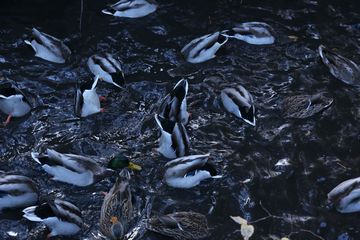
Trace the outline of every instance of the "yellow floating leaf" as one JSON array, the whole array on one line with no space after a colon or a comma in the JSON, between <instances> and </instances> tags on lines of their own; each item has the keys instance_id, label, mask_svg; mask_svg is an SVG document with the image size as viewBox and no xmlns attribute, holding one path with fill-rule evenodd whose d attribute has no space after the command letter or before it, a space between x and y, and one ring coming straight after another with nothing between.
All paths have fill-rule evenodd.
<instances>
[{"instance_id":1,"label":"yellow floating leaf","mask_svg":"<svg viewBox=\"0 0 360 240\"><path fill-rule=\"evenodd\" d=\"M252 235L253 235L254 231L254 227L252 225L242 224L241 227L241 233L243 237L244 240L249 240Z\"/></svg>"},{"instance_id":2,"label":"yellow floating leaf","mask_svg":"<svg viewBox=\"0 0 360 240\"><path fill-rule=\"evenodd\" d=\"M247 220L242 218L239 216L230 216L231 219L237 223L241 225L246 224L247 224Z\"/></svg>"}]
</instances>

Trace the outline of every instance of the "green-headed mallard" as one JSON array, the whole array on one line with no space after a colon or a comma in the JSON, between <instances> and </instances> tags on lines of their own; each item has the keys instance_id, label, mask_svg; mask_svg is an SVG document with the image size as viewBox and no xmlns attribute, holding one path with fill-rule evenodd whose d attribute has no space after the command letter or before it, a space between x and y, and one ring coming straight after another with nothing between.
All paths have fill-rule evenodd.
<instances>
[{"instance_id":1,"label":"green-headed mallard","mask_svg":"<svg viewBox=\"0 0 360 240\"><path fill-rule=\"evenodd\" d=\"M359 212L360 210L360 177L356 178L355 178L347 180L341 183L328 193L328 197L329 201L333 203L336 207L337 211L341 212L342 213L348 213Z\"/></svg>"},{"instance_id":2,"label":"green-headed mallard","mask_svg":"<svg viewBox=\"0 0 360 240\"><path fill-rule=\"evenodd\" d=\"M155 0L121 0L116 3L110 6L109 8L102 10L103 13L117 17L134 18L138 18L143 17L152 13L156 11L157 7L157 4Z\"/></svg>"}]
</instances>

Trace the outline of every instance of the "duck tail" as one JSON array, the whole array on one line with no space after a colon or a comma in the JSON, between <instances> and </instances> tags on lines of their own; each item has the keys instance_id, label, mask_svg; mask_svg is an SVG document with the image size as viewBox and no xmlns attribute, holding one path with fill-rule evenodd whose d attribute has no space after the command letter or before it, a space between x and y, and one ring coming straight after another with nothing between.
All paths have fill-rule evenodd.
<instances>
[{"instance_id":1,"label":"duck tail","mask_svg":"<svg viewBox=\"0 0 360 240\"><path fill-rule=\"evenodd\" d=\"M115 72L117 73L112 73L110 74L112 78L113 82L114 85L120 88L124 88L122 87L125 83L125 79L124 74L123 72Z\"/></svg>"},{"instance_id":2,"label":"duck tail","mask_svg":"<svg viewBox=\"0 0 360 240\"><path fill-rule=\"evenodd\" d=\"M38 163L41 164L40 160L39 159L39 153L33 152L31 152L31 156L33 160L34 160Z\"/></svg>"},{"instance_id":3,"label":"duck tail","mask_svg":"<svg viewBox=\"0 0 360 240\"><path fill-rule=\"evenodd\" d=\"M224 177L221 175L214 175L216 176L212 176L211 178L218 179Z\"/></svg>"},{"instance_id":4,"label":"duck tail","mask_svg":"<svg viewBox=\"0 0 360 240\"><path fill-rule=\"evenodd\" d=\"M95 77L94 84L93 82L91 90L94 90L95 89L99 79L99 77L97 74Z\"/></svg>"},{"instance_id":5,"label":"duck tail","mask_svg":"<svg viewBox=\"0 0 360 240\"><path fill-rule=\"evenodd\" d=\"M25 208L23 211L23 217L31 221L40 222L41 222L44 220L42 219L36 215L35 211L36 211L37 206L30 206L32 207Z\"/></svg>"},{"instance_id":6,"label":"duck tail","mask_svg":"<svg viewBox=\"0 0 360 240\"><path fill-rule=\"evenodd\" d=\"M111 8L106 8L108 9L104 9L103 8L102 13L109 15L112 15L112 17L115 13L117 11Z\"/></svg>"}]
</instances>

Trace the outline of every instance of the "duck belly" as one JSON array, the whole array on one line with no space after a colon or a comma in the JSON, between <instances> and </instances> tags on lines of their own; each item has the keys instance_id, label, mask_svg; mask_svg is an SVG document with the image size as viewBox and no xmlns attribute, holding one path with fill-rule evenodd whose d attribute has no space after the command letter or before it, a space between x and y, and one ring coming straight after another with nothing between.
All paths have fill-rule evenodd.
<instances>
[{"instance_id":1,"label":"duck belly","mask_svg":"<svg viewBox=\"0 0 360 240\"><path fill-rule=\"evenodd\" d=\"M35 56L43 59L49 61L57 63L64 63L65 61L65 59L63 57L56 54L46 47L38 43L34 40L31 43L31 45L35 51L36 52Z\"/></svg>"},{"instance_id":2,"label":"duck belly","mask_svg":"<svg viewBox=\"0 0 360 240\"><path fill-rule=\"evenodd\" d=\"M0 99L0 110L6 114L10 114L15 117L21 117L25 115L29 112L30 112L31 108L26 102L22 101L22 96L19 97L19 95L14 95L16 96L11 96L5 99Z\"/></svg>"},{"instance_id":3,"label":"duck belly","mask_svg":"<svg viewBox=\"0 0 360 240\"><path fill-rule=\"evenodd\" d=\"M85 90L83 94L83 98L84 100L82 109L81 114L82 117L84 117L100 112L100 102L99 97L96 92L95 90Z\"/></svg>"},{"instance_id":4,"label":"duck belly","mask_svg":"<svg viewBox=\"0 0 360 240\"><path fill-rule=\"evenodd\" d=\"M116 11L114 15L114 16L118 17L137 18L146 16L155 11L156 11L157 6L153 4L150 4L146 2L147 3L138 8L134 8L124 11Z\"/></svg>"},{"instance_id":5,"label":"duck belly","mask_svg":"<svg viewBox=\"0 0 360 240\"><path fill-rule=\"evenodd\" d=\"M53 236L61 235L68 236L77 234L80 230L81 230L79 226L73 223L63 221L56 217L49 217L43 221L47 227L51 229L51 231L50 235Z\"/></svg>"},{"instance_id":6,"label":"duck belly","mask_svg":"<svg viewBox=\"0 0 360 240\"><path fill-rule=\"evenodd\" d=\"M10 208L14 208L27 207L32 205L36 203L38 199L38 197L37 193L33 192L31 193L26 193L19 195L15 196L9 195L3 196L5 197L0 198L0 213L3 209Z\"/></svg>"}]
</instances>

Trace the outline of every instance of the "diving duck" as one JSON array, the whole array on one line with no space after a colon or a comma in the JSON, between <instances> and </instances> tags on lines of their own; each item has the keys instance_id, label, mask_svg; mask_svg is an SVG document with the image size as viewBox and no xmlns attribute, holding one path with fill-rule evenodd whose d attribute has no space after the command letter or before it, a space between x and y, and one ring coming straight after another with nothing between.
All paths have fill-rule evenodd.
<instances>
[{"instance_id":1,"label":"diving duck","mask_svg":"<svg viewBox=\"0 0 360 240\"><path fill-rule=\"evenodd\" d=\"M158 113L161 117L168 119L175 122L180 122L185 125L187 124L188 120L189 114L186 109L187 107L186 97L188 90L188 84L187 80L183 79L182 78L175 86L172 90L163 100L160 106Z\"/></svg>"},{"instance_id":2,"label":"diving duck","mask_svg":"<svg viewBox=\"0 0 360 240\"><path fill-rule=\"evenodd\" d=\"M333 102L333 98L326 95L326 93L321 92L313 95L307 95L305 94L289 96L283 100L282 107L284 117L289 118L295 118L302 119L310 117L330 107Z\"/></svg>"},{"instance_id":3,"label":"diving duck","mask_svg":"<svg viewBox=\"0 0 360 240\"><path fill-rule=\"evenodd\" d=\"M330 50L323 45L320 45L318 48L319 53L323 63L329 68L330 72L334 77L348 85L356 86L360 86L360 69L359 65L349 59L342 56L333 51Z\"/></svg>"},{"instance_id":4,"label":"diving duck","mask_svg":"<svg viewBox=\"0 0 360 240\"><path fill-rule=\"evenodd\" d=\"M105 178L113 175L115 172L114 170L127 167L134 170L141 170L141 167L131 162L124 156L120 154L117 155L110 160L107 168L101 166L92 158L84 156L72 154L63 154L51 149L47 149L46 152L41 154L33 152L31 154L32 158L38 163L41 164L43 169L49 174L53 176L53 180L75 185L82 187L90 185L100 181Z\"/></svg>"},{"instance_id":5,"label":"diving duck","mask_svg":"<svg viewBox=\"0 0 360 240\"><path fill-rule=\"evenodd\" d=\"M226 30L222 32L222 35L229 38L233 38L244 41L250 44L258 45L262 45L273 44L275 40L275 39L270 32L271 27L267 24L262 22L246 22L235 26L235 27L230 30Z\"/></svg>"},{"instance_id":6,"label":"diving duck","mask_svg":"<svg viewBox=\"0 0 360 240\"><path fill-rule=\"evenodd\" d=\"M4 126L5 126L10 123L12 117L21 117L27 114L31 111L32 107L32 106L29 100L21 90L14 85L9 82L5 82L5 83L0 84L0 110L4 113L8 115L8 116L5 122L4 121Z\"/></svg>"},{"instance_id":7,"label":"diving duck","mask_svg":"<svg viewBox=\"0 0 360 240\"><path fill-rule=\"evenodd\" d=\"M23 210L23 217L31 221L38 222L42 222L49 228L51 232L47 236L47 238L60 235L65 236L69 236L77 234L81 229L83 222L81 212L78 207L71 203L70 202L58 199L54 199L56 200L46 202L41 204L41 205L29 207Z\"/></svg>"},{"instance_id":8,"label":"diving duck","mask_svg":"<svg viewBox=\"0 0 360 240\"><path fill-rule=\"evenodd\" d=\"M132 220L136 217L136 211L134 211L133 200L129 183L131 178L128 169L123 169L120 173L114 185L106 195L104 199L103 203L101 207L100 218L100 227L101 231L104 235L110 239L114 240L127 239L125 236L130 230Z\"/></svg>"},{"instance_id":9,"label":"diving duck","mask_svg":"<svg viewBox=\"0 0 360 240\"><path fill-rule=\"evenodd\" d=\"M29 178L25 176L20 175L0 174L0 214L4 209L23 208L36 204L38 200L38 196L36 184Z\"/></svg>"},{"instance_id":10,"label":"diving duck","mask_svg":"<svg viewBox=\"0 0 360 240\"><path fill-rule=\"evenodd\" d=\"M341 183L328 193L328 200L334 204L335 204L337 210L341 213L348 213L359 212L360 210L360 177L356 178L355 178L347 180Z\"/></svg>"},{"instance_id":11,"label":"diving duck","mask_svg":"<svg viewBox=\"0 0 360 240\"><path fill-rule=\"evenodd\" d=\"M190 142L185 128L181 122L177 122L171 121L163 117L156 114L155 119L158 125L161 130L161 134L159 146L160 147L156 150L160 153L165 157L171 159L178 157L184 156L188 154Z\"/></svg>"},{"instance_id":12,"label":"diving duck","mask_svg":"<svg viewBox=\"0 0 360 240\"><path fill-rule=\"evenodd\" d=\"M33 48L35 52L35 56L51 62L58 63L64 63L68 58L71 54L71 52L69 48L60 40L52 36L39 31L35 28L33 28L32 31L32 39L30 40L25 40L25 43L29 45Z\"/></svg>"},{"instance_id":13,"label":"diving duck","mask_svg":"<svg viewBox=\"0 0 360 240\"><path fill-rule=\"evenodd\" d=\"M134 18L138 18L143 17L152 13L156 11L157 7L157 5L156 1L152 0L121 0L116 3L112 5L109 6L109 8L102 10L103 13L117 17Z\"/></svg>"},{"instance_id":14,"label":"diving duck","mask_svg":"<svg viewBox=\"0 0 360 240\"><path fill-rule=\"evenodd\" d=\"M226 43L228 39L227 37L220 34L220 32L217 32L210 34L197 38L193 40L184 47L182 48L181 52L184 56L187 61L191 63L199 63L207 61L215 57L216 57L216 53L220 48L222 46Z\"/></svg>"},{"instance_id":15,"label":"diving duck","mask_svg":"<svg viewBox=\"0 0 360 240\"><path fill-rule=\"evenodd\" d=\"M103 54L105 55L100 55L96 54L89 57L87 64L89 69L94 75L99 77L100 79L112 84L116 86L117 87L122 88L125 82L125 79L123 71L120 62L116 59L110 54L108 53Z\"/></svg>"},{"instance_id":16,"label":"diving duck","mask_svg":"<svg viewBox=\"0 0 360 240\"><path fill-rule=\"evenodd\" d=\"M170 161L165 164L165 171L164 178L166 183L170 186L176 188L191 188L196 186L203 180L210 178L221 178L221 175L217 175L217 171L212 165L208 163L209 153L204 155L192 155L175 159Z\"/></svg>"},{"instance_id":17,"label":"diving duck","mask_svg":"<svg viewBox=\"0 0 360 240\"><path fill-rule=\"evenodd\" d=\"M202 214L194 212L174 212L174 213L153 217L147 220L146 227L149 231L152 231L168 237L178 240L195 240L204 238L209 235L209 231L206 217Z\"/></svg>"},{"instance_id":18,"label":"diving duck","mask_svg":"<svg viewBox=\"0 0 360 240\"><path fill-rule=\"evenodd\" d=\"M87 116L101 112L104 112L104 108L101 108L100 100L104 99L104 97L99 96L96 91L96 86L98 82L98 77L97 75L93 83L87 82L80 84L78 84L76 88L75 103L75 115L79 117L87 117Z\"/></svg>"},{"instance_id":19,"label":"diving duck","mask_svg":"<svg viewBox=\"0 0 360 240\"><path fill-rule=\"evenodd\" d=\"M237 85L236 87L223 89L221 93L221 98L223 105L227 111L233 114L247 123L255 127L256 122L255 113L255 108L253 98L251 94L241 85Z\"/></svg>"}]
</instances>

